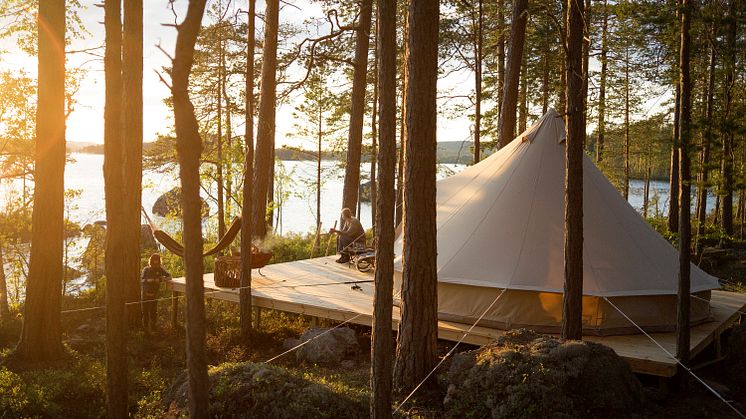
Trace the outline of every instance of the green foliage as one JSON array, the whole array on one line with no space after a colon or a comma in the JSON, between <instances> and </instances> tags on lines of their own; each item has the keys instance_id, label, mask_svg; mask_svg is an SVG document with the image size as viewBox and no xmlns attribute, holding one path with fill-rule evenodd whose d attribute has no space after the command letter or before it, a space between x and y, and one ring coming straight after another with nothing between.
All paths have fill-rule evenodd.
<instances>
[{"instance_id":1,"label":"green foliage","mask_svg":"<svg viewBox=\"0 0 746 419\"><path fill-rule=\"evenodd\" d=\"M67 360L64 369L57 366L44 366L40 368L17 371L12 371L0 366L0 411L7 417L96 417L104 411L105 377L105 365L97 360L77 354L71 354L72 359Z\"/></svg>"}]
</instances>

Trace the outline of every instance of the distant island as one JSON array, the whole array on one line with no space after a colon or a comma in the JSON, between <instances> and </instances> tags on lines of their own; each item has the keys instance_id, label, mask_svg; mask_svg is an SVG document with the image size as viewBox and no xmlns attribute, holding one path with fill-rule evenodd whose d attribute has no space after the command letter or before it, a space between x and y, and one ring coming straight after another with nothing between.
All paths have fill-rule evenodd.
<instances>
[{"instance_id":1,"label":"distant island","mask_svg":"<svg viewBox=\"0 0 746 419\"><path fill-rule=\"evenodd\" d=\"M445 141L437 143L437 157L439 163L450 164L470 164L473 158L472 141ZM280 160L293 161L307 161L316 159L316 152L294 147L283 147L275 150L275 154ZM67 142L67 151L70 152L90 154L104 154L104 145L88 142L72 142ZM322 160L345 160L345 152L322 151ZM153 142L143 143L143 150L146 151L155 144ZM369 161L369 156L363 153L363 161Z\"/></svg>"}]
</instances>

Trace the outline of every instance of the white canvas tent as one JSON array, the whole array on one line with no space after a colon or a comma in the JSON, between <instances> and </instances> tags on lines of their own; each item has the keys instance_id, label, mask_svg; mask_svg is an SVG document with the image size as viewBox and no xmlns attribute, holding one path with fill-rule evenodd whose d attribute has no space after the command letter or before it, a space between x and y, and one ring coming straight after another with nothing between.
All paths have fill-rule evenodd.
<instances>
[{"instance_id":1,"label":"white canvas tent","mask_svg":"<svg viewBox=\"0 0 746 419\"><path fill-rule=\"evenodd\" d=\"M500 328L528 327L545 332L557 332L562 320L562 296L564 280L564 193L565 163L564 122L554 110L550 110L539 121L509 144L481 162L437 183L438 285L440 319L472 323L484 312L501 292L506 291L478 324ZM583 325L585 334L612 334L637 333L636 329L602 298L607 297L637 323L650 331L673 331L676 321L676 299L678 275L678 252L644 221L588 158L584 156L584 253ZM718 288L718 280L692 264L691 275L691 291L708 301L711 289ZM694 298L692 302L692 322L705 321L709 314L709 302ZM396 242L396 267L400 283L402 240L401 235Z\"/></svg>"}]
</instances>

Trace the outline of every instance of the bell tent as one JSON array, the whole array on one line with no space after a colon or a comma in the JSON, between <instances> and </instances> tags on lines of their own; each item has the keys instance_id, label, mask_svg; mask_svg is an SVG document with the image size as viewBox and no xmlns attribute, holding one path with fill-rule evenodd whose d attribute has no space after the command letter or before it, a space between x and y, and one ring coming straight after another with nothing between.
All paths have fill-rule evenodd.
<instances>
[{"instance_id":1,"label":"bell tent","mask_svg":"<svg viewBox=\"0 0 746 419\"><path fill-rule=\"evenodd\" d=\"M552 109L509 144L481 162L437 183L438 309L440 319L472 324L486 311L479 325L504 329L526 327L545 332L558 332L562 321L564 273L564 232L565 132L563 119ZM673 331L676 323L678 268L678 251L654 230L620 194L588 157L583 158L584 263L583 318L584 333L602 335L636 333L637 329L603 298L608 299L636 323L648 331ZM691 271L691 291L698 297L691 300L691 319L693 323L706 321L709 315L710 290L718 288L718 280L692 264ZM396 241L397 288L401 286L402 235Z\"/></svg>"}]
</instances>

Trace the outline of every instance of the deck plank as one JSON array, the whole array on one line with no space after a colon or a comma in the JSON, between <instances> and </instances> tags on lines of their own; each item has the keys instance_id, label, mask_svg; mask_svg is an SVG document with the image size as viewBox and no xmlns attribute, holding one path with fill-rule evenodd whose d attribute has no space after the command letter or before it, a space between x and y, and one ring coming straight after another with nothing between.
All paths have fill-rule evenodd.
<instances>
[{"instance_id":1,"label":"deck plank","mask_svg":"<svg viewBox=\"0 0 746 419\"><path fill-rule=\"evenodd\" d=\"M351 265L334 263L334 257L324 257L307 260L269 265L252 273L252 301L255 306L296 313L338 321L348 321L352 323L370 326L372 322L374 289L372 282L358 282L374 280L372 273L360 273ZM643 334L616 336L584 336L585 340L601 343L612 348L621 357L627 361L634 372L666 377L674 376L676 369L676 361L658 347ZM742 312L746 311L746 294L712 291L711 303L713 320L691 328L691 356L697 355L725 330L738 320ZM239 290L216 287L212 273L204 274L205 295L210 298L238 302ZM504 334L503 330L477 326L463 341L470 344L483 345ZM438 321L439 338L457 342L471 325L442 321ZM655 333L650 336L672 354L675 354L676 338L674 333ZM185 292L184 278L176 278L168 282L171 289L178 292ZM393 328L398 328L400 313L398 307L393 308ZM355 284L361 289L352 289Z\"/></svg>"}]
</instances>

